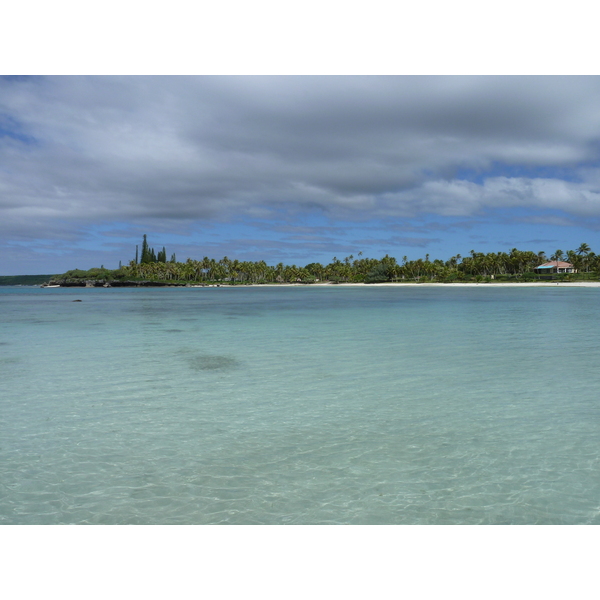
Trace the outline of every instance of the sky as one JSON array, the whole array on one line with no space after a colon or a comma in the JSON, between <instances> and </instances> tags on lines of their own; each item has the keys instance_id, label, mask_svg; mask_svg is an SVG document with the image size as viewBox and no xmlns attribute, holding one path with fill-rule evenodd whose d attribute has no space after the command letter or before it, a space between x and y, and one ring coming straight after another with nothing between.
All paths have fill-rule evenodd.
<instances>
[{"instance_id":1,"label":"sky","mask_svg":"<svg viewBox=\"0 0 600 600\"><path fill-rule=\"evenodd\" d=\"M0 80L0 275L52 273L102 266L113 269L132 260L144 233L156 251L164 247L179 260L224 257L301 265L357 255L447 259L456 254L509 251L514 247L535 252L576 249L583 241L600 253L600 76L374 76L170 76L6 76Z\"/></svg>"}]
</instances>

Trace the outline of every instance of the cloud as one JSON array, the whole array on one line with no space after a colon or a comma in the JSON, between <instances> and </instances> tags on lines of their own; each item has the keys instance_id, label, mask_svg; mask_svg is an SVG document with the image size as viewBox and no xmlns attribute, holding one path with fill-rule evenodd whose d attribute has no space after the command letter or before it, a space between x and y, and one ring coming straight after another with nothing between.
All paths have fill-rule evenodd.
<instances>
[{"instance_id":1,"label":"cloud","mask_svg":"<svg viewBox=\"0 0 600 600\"><path fill-rule=\"evenodd\" d=\"M372 218L422 216L469 217L500 208L525 207L538 211L559 210L577 217L600 217L599 157L600 139L600 78L594 77L44 77L0 80L0 233L8 239L75 238L91 225L118 222L206 222L244 217L270 218L277 213L320 211L331 218L360 222ZM513 167L542 167L572 174L571 180L487 174L497 164ZM480 175L477 181L458 177L465 169Z\"/></svg>"},{"instance_id":2,"label":"cloud","mask_svg":"<svg viewBox=\"0 0 600 600\"><path fill-rule=\"evenodd\" d=\"M399 236L392 236L386 239L369 238L356 240L356 244L369 247L376 246L408 247L415 248L424 248L434 243L442 241L438 238L423 238Z\"/></svg>"},{"instance_id":3,"label":"cloud","mask_svg":"<svg viewBox=\"0 0 600 600\"><path fill-rule=\"evenodd\" d=\"M528 208L544 210L558 210L578 216L600 216L600 189L586 183L575 183L556 179L511 177L492 177L484 180L482 184L461 180L438 180L428 181L413 189L396 194L388 194L383 197L378 209L383 214L403 216L414 216L420 213L427 213L445 216L462 217L475 215L487 210L514 208Z\"/></svg>"}]
</instances>

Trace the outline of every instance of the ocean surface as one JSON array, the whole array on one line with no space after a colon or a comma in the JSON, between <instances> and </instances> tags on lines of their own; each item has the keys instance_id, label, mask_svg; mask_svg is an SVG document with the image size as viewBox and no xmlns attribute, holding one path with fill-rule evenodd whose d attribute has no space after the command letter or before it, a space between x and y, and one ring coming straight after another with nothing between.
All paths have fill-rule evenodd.
<instances>
[{"instance_id":1,"label":"ocean surface","mask_svg":"<svg viewBox=\"0 0 600 600\"><path fill-rule=\"evenodd\" d=\"M22 287L0 288L0 524L600 524L600 288L372 287L272 287L128 289L46 289Z\"/></svg>"}]
</instances>

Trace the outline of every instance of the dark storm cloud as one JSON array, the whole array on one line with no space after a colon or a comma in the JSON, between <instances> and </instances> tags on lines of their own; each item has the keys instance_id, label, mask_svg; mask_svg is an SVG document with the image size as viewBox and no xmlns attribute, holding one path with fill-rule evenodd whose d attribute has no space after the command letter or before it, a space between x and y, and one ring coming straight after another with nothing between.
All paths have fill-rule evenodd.
<instances>
[{"instance_id":1,"label":"dark storm cloud","mask_svg":"<svg viewBox=\"0 0 600 600\"><path fill-rule=\"evenodd\" d=\"M95 223L152 220L188 221L250 217L270 218L278 211L321 210L335 218L359 221L374 217L408 217L426 214L467 218L493 208L527 207L537 210L558 209L579 217L599 216L600 78L593 77L59 77L0 80L0 230L12 239L75 236L80 227ZM558 168L574 173L572 180L484 175L494 165ZM482 181L460 179L464 170L482 174Z\"/></svg>"}]
</instances>

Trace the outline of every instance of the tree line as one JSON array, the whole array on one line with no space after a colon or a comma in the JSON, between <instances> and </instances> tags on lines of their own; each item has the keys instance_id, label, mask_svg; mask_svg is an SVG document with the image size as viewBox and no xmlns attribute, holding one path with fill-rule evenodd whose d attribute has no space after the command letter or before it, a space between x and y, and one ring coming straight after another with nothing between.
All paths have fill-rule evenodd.
<instances>
[{"instance_id":1,"label":"tree line","mask_svg":"<svg viewBox=\"0 0 600 600\"><path fill-rule=\"evenodd\" d=\"M573 279L597 278L600 271L600 255L596 255L587 244L583 243L575 250L566 251L558 250L548 257L544 252L523 251L513 248L509 252L483 253L473 250L466 256L456 255L447 260L431 259L429 253L423 258L412 260L403 255L401 262L386 254L382 259L365 258L360 251L356 257L350 255L340 260L336 257L328 264L313 262L303 266L278 264L274 266L268 264L263 260L257 262L232 260L227 257L217 260L207 257L197 260L189 258L184 262L177 262L174 253L167 262L165 247L157 254L150 248L144 235L140 260L136 249L136 259L112 274L120 279L143 279L154 281L201 283L217 282L238 283L313 283L318 281L375 283L382 282L412 281L416 282L431 281L445 282L507 280L534 280L540 277L533 272L540 264L550 261L566 261L573 264L579 274L563 277Z\"/></svg>"}]
</instances>

